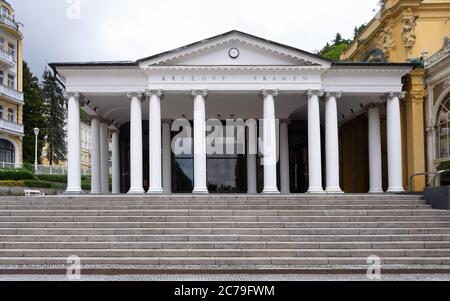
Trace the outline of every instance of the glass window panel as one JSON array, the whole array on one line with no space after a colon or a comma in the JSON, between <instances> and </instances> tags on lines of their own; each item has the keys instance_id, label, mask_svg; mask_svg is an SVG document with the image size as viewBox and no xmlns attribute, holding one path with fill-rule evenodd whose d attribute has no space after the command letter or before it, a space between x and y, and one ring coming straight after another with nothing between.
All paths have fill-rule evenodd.
<instances>
[{"instance_id":1,"label":"glass window panel","mask_svg":"<svg viewBox=\"0 0 450 301\"><path fill-rule=\"evenodd\" d=\"M193 164L193 159L180 158L176 158L173 162L172 167L172 177L173 191L176 193L191 193L193 189L193 182L194 177Z\"/></svg>"}]
</instances>

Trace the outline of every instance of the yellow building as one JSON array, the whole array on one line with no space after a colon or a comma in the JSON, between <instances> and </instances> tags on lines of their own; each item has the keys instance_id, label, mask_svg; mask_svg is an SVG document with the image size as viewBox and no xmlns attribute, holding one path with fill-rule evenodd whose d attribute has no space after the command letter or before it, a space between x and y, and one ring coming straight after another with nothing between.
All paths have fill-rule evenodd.
<instances>
[{"instance_id":1,"label":"yellow building","mask_svg":"<svg viewBox=\"0 0 450 301\"><path fill-rule=\"evenodd\" d=\"M22 138L24 135L24 130L22 116L24 102L22 76L23 49L21 29L21 24L15 21L14 11L10 4L4 0L0 0L0 167L7 166L15 166L22 163Z\"/></svg>"},{"instance_id":2,"label":"yellow building","mask_svg":"<svg viewBox=\"0 0 450 301\"><path fill-rule=\"evenodd\" d=\"M386 0L384 5L374 19L369 22L366 27L356 38L350 46L341 56L341 60L352 61L385 62L397 62L416 61L423 57L431 56L441 49L445 37L450 37L450 0ZM426 98L425 75L425 69L418 67L404 80L404 90L408 93L403 101L401 111L403 137L404 181L405 187L409 187L410 177L415 174L424 172L428 170L433 170L433 166L426 166L425 122L424 117L426 112L424 99ZM425 176L415 177L412 184L415 191L421 191L425 185ZM355 178L355 171L347 167L343 172L344 187L345 182ZM343 131L354 128L361 121L356 120L345 125ZM343 146L344 149L356 149L361 146L349 143ZM362 135L353 130L352 133L356 136ZM359 183L361 187L365 183Z\"/></svg>"}]
</instances>

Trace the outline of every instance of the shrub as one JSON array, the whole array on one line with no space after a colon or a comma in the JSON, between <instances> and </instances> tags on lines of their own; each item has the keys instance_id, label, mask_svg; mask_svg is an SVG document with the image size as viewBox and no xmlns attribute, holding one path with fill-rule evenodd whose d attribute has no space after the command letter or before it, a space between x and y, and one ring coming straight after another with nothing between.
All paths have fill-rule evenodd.
<instances>
[{"instance_id":1,"label":"shrub","mask_svg":"<svg viewBox=\"0 0 450 301\"><path fill-rule=\"evenodd\" d=\"M38 180L53 182L61 183L66 184L67 182L67 175L38 175L36 176Z\"/></svg>"},{"instance_id":2,"label":"shrub","mask_svg":"<svg viewBox=\"0 0 450 301\"><path fill-rule=\"evenodd\" d=\"M36 179L32 172L29 171L25 169L19 169L15 170L0 170L0 180L11 180L15 181L20 180L32 180Z\"/></svg>"},{"instance_id":3,"label":"shrub","mask_svg":"<svg viewBox=\"0 0 450 301\"><path fill-rule=\"evenodd\" d=\"M24 181L18 181L6 180L2 180L4 181L0 181L0 186L9 187L13 187L15 186L20 187L24 187L25 185Z\"/></svg>"},{"instance_id":4,"label":"shrub","mask_svg":"<svg viewBox=\"0 0 450 301\"><path fill-rule=\"evenodd\" d=\"M66 187L66 185L61 183L56 183L47 181L37 180L25 180L24 183L26 187L33 188L46 188L61 189L65 189Z\"/></svg>"},{"instance_id":5,"label":"shrub","mask_svg":"<svg viewBox=\"0 0 450 301\"><path fill-rule=\"evenodd\" d=\"M35 168L34 164L28 163L24 163L23 165L23 169L27 170L31 172L34 172Z\"/></svg>"}]
</instances>

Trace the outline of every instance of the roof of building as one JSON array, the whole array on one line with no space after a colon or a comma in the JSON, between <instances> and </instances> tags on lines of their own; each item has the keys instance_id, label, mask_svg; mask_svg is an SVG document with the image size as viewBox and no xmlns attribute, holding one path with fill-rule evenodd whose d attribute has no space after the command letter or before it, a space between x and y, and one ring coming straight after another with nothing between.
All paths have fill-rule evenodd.
<instances>
[{"instance_id":1,"label":"roof of building","mask_svg":"<svg viewBox=\"0 0 450 301\"><path fill-rule=\"evenodd\" d=\"M181 51L194 46L205 44L213 40L222 38L233 34L237 34L267 43L306 55L311 56L324 61L329 62L333 65L338 66L358 66L383 67L416 66L414 63L394 63L360 62L354 62L332 61L319 55L312 53L290 46L269 40L236 30L233 30L228 32L212 37L193 43L171 50L147 57L139 59L135 61L102 61L80 62L58 62L50 63L49 65L55 72L57 67L137 67L141 62L158 58L163 56Z\"/></svg>"}]
</instances>

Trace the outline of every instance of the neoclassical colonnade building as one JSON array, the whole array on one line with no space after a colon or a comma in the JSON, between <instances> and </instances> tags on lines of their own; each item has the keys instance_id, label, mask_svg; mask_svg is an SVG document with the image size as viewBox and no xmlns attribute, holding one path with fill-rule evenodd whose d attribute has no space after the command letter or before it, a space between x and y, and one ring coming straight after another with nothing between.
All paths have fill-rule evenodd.
<instances>
[{"instance_id":1,"label":"neoclassical colonnade building","mask_svg":"<svg viewBox=\"0 0 450 301\"><path fill-rule=\"evenodd\" d=\"M402 91L402 78L414 67L409 64L331 62L314 54L237 31L233 31L177 49L135 61L119 62L59 63L50 64L65 87L68 104L68 193L81 193L80 158L80 108L92 117L92 140L91 193L101 194L110 193L108 162L112 161L112 193L142 194L147 193L328 193L359 192L352 185L353 177L367 178L366 192L377 193L388 192L395 193L404 192L402 172L402 142L400 116L400 102L404 95ZM229 120L262 121L246 127L243 152L210 153L207 146L214 131L210 123L226 125ZM367 116L367 136L362 139L353 138L351 131L341 132L340 126L361 115ZM355 162L364 162L364 173L357 175L353 173ZM180 140L189 151L180 153L172 151ZM107 142L112 134L112 154L110 159ZM267 153L276 154L277 160L267 160ZM349 151L353 147L361 152ZM357 157L366 159L357 161Z\"/></svg>"}]
</instances>

